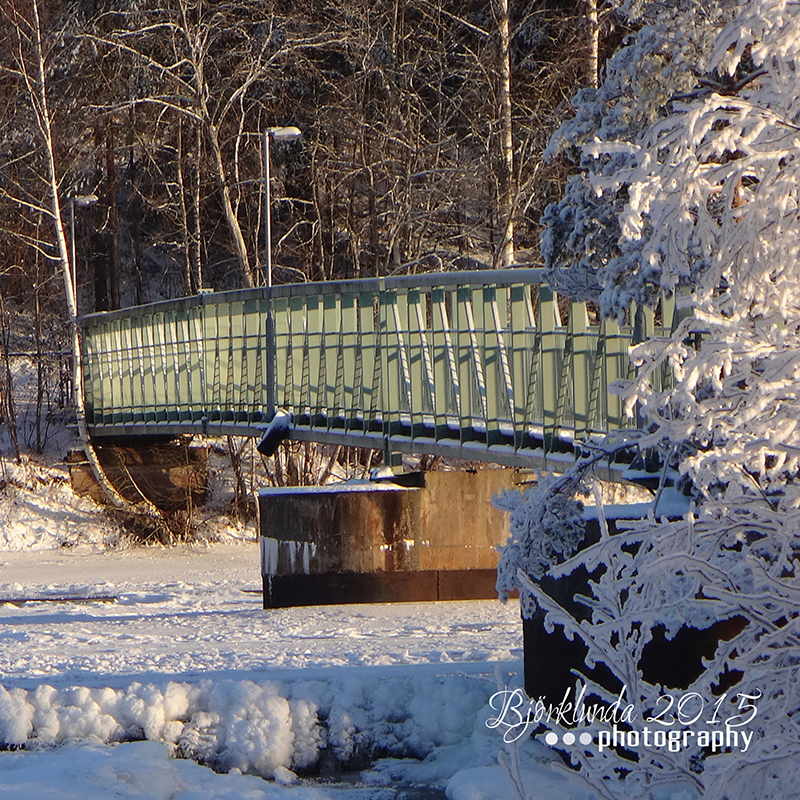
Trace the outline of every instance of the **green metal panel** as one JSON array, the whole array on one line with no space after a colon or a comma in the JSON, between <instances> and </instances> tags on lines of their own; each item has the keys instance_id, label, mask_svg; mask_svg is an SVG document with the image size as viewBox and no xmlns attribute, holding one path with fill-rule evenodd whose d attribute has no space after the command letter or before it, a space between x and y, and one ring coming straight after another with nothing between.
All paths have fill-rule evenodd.
<instances>
[{"instance_id":1,"label":"green metal panel","mask_svg":"<svg viewBox=\"0 0 800 800\"><path fill-rule=\"evenodd\" d=\"M473 310L475 325L475 339L483 370L483 398L484 424L488 437L491 433L497 440L497 420L502 414L502 409L498 402L499 387L497 380L498 360L499 356L492 315L492 305L496 303L497 289L493 286L488 286L473 293Z\"/></svg>"},{"instance_id":2,"label":"green metal panel","mask_svg":"<svg viewBox=\"0 0 800 800\"><path fill-rule=\"evenodd\" d=\"M337 357L337 373L336 378L337 390L336 405L345 427L349 429L358 418L358 394L356 390L356 369L357 351L359 346L357 296L354 292L344 292L340 297L341 326Z\"/></svg>"},{"instance_id":3,"label":"green metal panel","mask_svg":"<svg viewBox=\"0 0 800 800\"><path fill-rule=\"evenodd\" d=\"M220 421L230 422L234 420L234 408L236 400L236 389L237 383L241 378L241 372L237 364L238 342L241 323L234 315L232 305L227 303L220 306L222 314L220 321L223 326L223 332L220 351L221 361L221 373L224 377L224 399L221 405Z\"/></svg>"},{"instance_id":4,"label":"green metal panel","mask_svg":"<svg viewBox=\"0 0 800 800\"><path fill-rule=\"evenodd\" d=\"M500 443L507 436L515 437L515 422L513 411L515 404L515 389L513 380L508 319L509 289L502 287L488 287L483 291L484 319L484 347L486 354L486 371L488 410L489 421L488 428L490 443Z\"/></svg>"},{"instance_id":5,"label":"green metal panel","mask_svg":"<svg viewBox=\"0 0 800 800\"><path fill-rule=\"evenodd\" d=\"M169 386L169 382L172 370L172 361L167 352L167 337L165 329L165 314L162 312L155 315L153 322L154 364L155 368L154 381L154 406L156 410L156 420L160 422L170 418L171 400L171 392Z\"/></svg>"},{"instance_id":6,"label":"green metal panel","mask_svg":"<svg viewBox=\"0 0 800 800\"><path fill-rule=\"evenodd\" d=\"M378 392L378 415L381 419L385 430L393 419L392 410L399 408L399 393L397 385L398 372L396 367L397 359L397 350L396 343L390 341L390 333L394 311L392 307L396 302L396 291L389 292L381 291L378 296L378 349L379 365L375 387Z\"/></svg>"},{"instance_id":7,"label":"green metal panel","mask_svg":"<svg viewBox=\"0 0 800 800\"><path fill-rule=\"evenodd\" d=\"M424 428L433 428L433 401L435 393L433 382L433 365L430 349L427 319L427 295L417 290L409 290L407 294L407 317L406 328L408 332L406 340L410 378L411 404L411 421L413 431L425 432Z\"/></svg>"},{"instance_id":8,"label":"green metal panel","mask_svg":"<svg viewBox=\"0 0 800 800\"><path fill-rule=\"evenodd\" d=\"M141 398L138 389L139 385L140 355L134 347L131 318L123 321L121 330L126 356L126 362L125 369L127 373L126 378L128 400L127 401L127 408L124 415L127 422L134 422L138 416L141 405Z\"/></svg>"},{"instance_id":9,"label":"green metal panel","mask_svg":"<svg viewBox=\"0 0 800 800\"><path fill-rule=\"evenodd\" d=\"M198 307L193 310L192 319L192 334L194 361L194 393L195 417L198 421L203 419L207 413L207 383L205 350L206 346L206 340L203 335L203 309Z\"/></svg>"},{"instance_id":10,"label":"green metal panel","mask_svg":"<svg viewBox=\"0 0 800 800\"><path fill-rule=\"evenodd\" d=\"M452 302L452 293L446 293L441 287L431 290L431 300L433 308L433 338L434 406L437 438L449 438L460 423L460 388L456 353L448 308L448 300Z\"/></svg>"},{"instance_id":11,"label":"green metal panel","mask_svg":"<svg viewBox=\"0 0 800 800\"><path fill-rule=\"evenodd\" d=\"M545 442L545 451L550 450L559 422L557 416L563 356L564 336L560 330L561 326L559 313L555 295L549 287L540 286L538 327L541 351L537 381L537 387L541 396L542 407L540 416Z\"/></svg>"},{"instance_id":12,"label":"green metal panel","mask_svg":"<svg viewBox=\"0 0 800 800\"><path fill-rule=\"evenodd\" d=\"M229 370L232 383L230 387L229 418L234 421L239 421L246 416L247 407L246 394L250 379L249 371L250 363L246 357L247 349L247 324L248 320L245 314L245 302L236 302L229 305L231 340L229 352L232 366Z\"/></svg>"},{"instance_id":13,"label":"green metal panel","mask_svg":"<svg viewBox=\"0 0 800 800\"><path fill-rule=\"evenodd\" d=\"M307 413L310 402L307 371L308 365L305 355L308 343L307 334L307 322L305 297L297 296L289 298L289 321L290 329L287 344L287 372L289 368L288 361L291 360L291 382L287 379L287 386L291 392L284 402L285 407L296 416Z\"/></svg>"},{"instance_id":14,"label":"green metal panel","mask_svg":"<svg viewBox=\"0 0 800 800\"><path fill-rule=\"evenodd\" d=\"M85 337L84 347L89 356L88 360L84 362L84 380L87 387L87 402L91 408L92 414L89 420L90 424L103 423L105 418L104 406L105 400L104 396L105 380L104 325L98 325L91 328Z\"/></svg>"},{"instance_id":15,"label":"green metal panel","mask_svg":"<svg viewBox=\"0 0 800 800\"><path fill-rule=\"evenodd\" d=\"M220 304L204 305L203 314L203 321L204 337L207 344L205 351L205 372L210 387L206 393L206 424L219 421L221 415L222 393L222 356L220 320Z\"/></svg>"},{"instance_id":16,"label":"green metal panel","mask_svg":"<svg viewBox=\"0 0 800 800\"><path fill-rule=\"evenodd\" d=\"M511 347L510 362L515 390L514 421L516 448L522 444L523 437L527 435L526 424L529 420L526 413L526 404L531 363L533 359L535 320L531 298L531 291L529 285L518 285L510 287L510 337Z\"/></svg>"},{"instance_id":17,"label":"green metal panel","mask_svg":"<svg viewBox=\"0 0 800 800\"><path fill-rule=\"evenodd\" d=\"M569 326L572 339L572 392L574 427L576 432L585 435L589 432L590 425L589 418L592 368L596 347L596 340L590 335L587 311L584 303L571 303Z\"/></svg>"},{"instance_id":18,"label":"green metal panel","mask_svg":"<svg viewBox=\"0 0 800 800\"><path fill-rule=\"evenodd\" d=\"M397 382L399 398L399 403L397 410L405 423L409 422L413 409L412 388L410 366L410 333L408 325L409 318L408 299L408 289L397 292L396 301L392 308L393 313L392 326L395 332L395 347L397 355Z\"/></svg>"},{"instance_id":19,"label":"green metal panel","mask_svg":"<svg viewBox=\"0 0 800 800\"><path fill-rule=\"evenodd\" d=\"M335 294L323 294L323 338L322 351L320 355L320 386L321 396L320 401L322 412L326 417L328 426L340 413L340 408L337 408L337 389L336 382L339 366L341 342L341 320L340 297Z\"/></svg>"},{"instance_id":20,"label":"green metal panel","mask_svg":"<svg viewBox=\"0 0 800 800\"><path fill-rule=\"evenodd\" d=\"M628 353L631 340L629 334L623 333L615 320L604 320L601 326L601 336L604 342L604 358L602 364L604 368L601 393L605 400L605 413L602 422L602 430L611 431L625 427L625 422L623 404L619 397L609 393L608 387L615 382L630 377L630 364Z\"/></svg>"},{"instance_id":21,"label":"green metal panel","mask_svg":"<svg viewBox=\"0 0 800 800\"><path fill-rule=\"evenodd\" d=\"M278 297L271 300L274 323L275 339L275 394L277 404L290 411L290 401L292 396L293 366L292 350L290 345L291 337L291 316L289 310L289 299L285 297ZM267 306L263 302L260 310L261 318L261 334L264 338L264 359L267 359L266 346L266 322ZM263 371L263 380L266 381L266 364Z\"/></svg>"},{"instance_id":22,"label":"green metal panel","mask_svg":"<svg viewBox=\"0 0 800 800\"><path fill-rule=\"evenodd\" d=\"M455 293L455 319L457 331L456 351L459 373L459 382L462 400L461 409L461 423L463 431L469 435L470 430L480 430L482 425L485 431L486 417L486 407L485 398L486 392L482 354L479 346L477 329L473 309L473 291L471 287L459 287Z\"/></svg>"},{"instance_id":23,"label":"green metal panel","mask_svg":"<svg viewBox=\"0 0 800 800\"><path fill-rule=\"evenodd\" d=\"M123 400L121 388L120 371L120 360L122 356L121 345L119 334L119 322L112 327L110 337L108 354L110 381L110 405L112 409L111 418L113 423L121 422L121 410L123 406Z\"/></svg>"},{"instance_id":24,"label":"green metal panel","mask_svg":"<svg viewBox=\"0 0 800 800\"><path fill-rule=\"evenodd\" d=\"M154 386L155 374L155 363L153 346L152 317L145 318L137 316L136 320L142 349L141 385L142 389L142 403L144 410L144 422L151 423L156 421L156 412Z\"/></svg>"},{"instance_id":25,"label":"green metal panel","mask_svg":"<svg viewBox=\"0 0 800 800\"><path fill-rule=\"evenodd\" d=\"M138 318L132 318L127 321L126 340L128 351L131 355L132 374L131 378L132 400L131 421L137 421L143 418L145 414L144 381L144 371L146 367L145 353L143 351L141 337L141 329Z\"/></svg>"},{"instance_id":26,"label":"green metal panel","mask_svg":"<svg viewBox=\"0 0 800 800\"><path fill-rule=\"evenodd\" d=\"M304 352L304 370L303 381L307 399L305 404L312 419L321 413L322 408L321 389L319 384L321 365L321 350L323 342L323 311L321 307L321 299L318 295L305 298L306 302L305 312L306 318L306 346Z\"/></svg>"},{"instance_id":27,"label":"green metal panel","mask_svg":"<svg viewBox=\"0 0 800 800\"><path fill-rule=\"evenodd\" d=\"M382 356L382 367L381 378L383 399L381 413L385 430L389 427L410 422L411 402L407 323L408 317L408 302L405 290L380 292L380 340Z\"/></svg>"},{"instance_id":28,"label":"green metal panel","mask_svg":"<svg viewBox=\"0 0 800 800\"><path fill-rule=\"evenodd\" d=\"M568 321L566 333L561 348L560 370L558 376L558 398L556 412L555 436L557 436L563 431L567 431L572 428L574 421L573 387L575 340L571 325Z\"/></svg>"},{"instance_id":29,"label":"green metal panel","mask_svg":"<svg viewBox=\"0 0 800 800\"><path fill-rule=\"evenodd\" d=\"M364 415L364 423L365 431L377 425L380 410L382 362L382 356L380 348L380 312L379 296L363 291L359 296L359 316L361 369L363 375L360 388L361 396L360 407Z\"/></svg>"},{"instance_id":30,"label":"green metal panel","mask_svg":"<svg viewBox=\"0 0 800 800\"><path fill-rule=\"evenodd\" d=\"M241 356L242 362L242 379L240 385L239 413L249 422L260 420L266 401L266 395L263 391L265 368L264 360L265 354L263 345L264 333L262 326L261 302L254 298L243 302L243 319Z\"/></svg>"}]
</instances>

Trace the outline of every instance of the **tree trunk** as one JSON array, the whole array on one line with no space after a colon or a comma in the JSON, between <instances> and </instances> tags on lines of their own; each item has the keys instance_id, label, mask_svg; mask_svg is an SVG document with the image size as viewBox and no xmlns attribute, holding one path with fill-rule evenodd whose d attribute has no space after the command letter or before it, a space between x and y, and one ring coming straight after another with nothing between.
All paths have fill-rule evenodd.
<instances>
[{"instance_id":1,"label":"tree trunk","mask_svg":"<svg viewBox=\"0 0 800 800\"><path fill-rule=\"evenodd\" d=\"M501 154L499 184L499 220L501 227L501 236L494 262L496 267L509 268L515 261L514 242L514 216L515 196L513 131L511 97L511 79L509 9L508 0L497 0L497 19L499 34L499 70L500 80L498 97L499 101L500 145Z\"/></svg>"},{"instance_id":2,"label":"tree trunk","mask_svg":"<svg viewBox=\"0 0 800 800\"><path fill-rule=\"evenodd\" d=\"M78 323L76 288L72 278L71 263L63 223L52 131L47 95L46 72L42 43L38 4L38 0L32 0L34 67L38 74L35 80L26 72L25 77L34 107L46 154L46 178L49 189L51 209L55 230L59 262L64 282L68 315L73 367L73 394L78 432L84 451L98 484L111 503L118 508L127 508L131 505L120 495L107 478L100 464L88 433L85 409L80 331Z\"/></svg>"},{"instance_id":3,"label":"tree trunk","mask_svg":"<svg viewBox=\"0 0 800 800\"><path fill-rule=\"evenodd\" d=\"M192 238L190 226L189 206L187 202L187 189L184 172L183 120L180 116L177 123L177 149L175 163L176 163L179 197L179 204L181 215L181 234L184 257L184 291L188 294L196 294L199 287L193 267Z\"/></svg>"},{"instance_id":4,"label":"tree trunk","mask_svg":"<svg viewBox=\"0 0 800 800\"><path fill-rule=\"evenodd\" d=\"M226 175L217 129L211 121L206 119L205 126L214 161L215 178L220 192L224 214L230 231L243 279L246 288L252 288L254 283L245 240L237 217L233 207Z\"/></svg>"},{"instance_id":5,"label":"tree trunk","mask_svg":"<svg viewBox=\"0 0 800 800\"><path fill-rule=\"evenodd\" d=\"M110 232L109 285L110 305L113 310L121 308L120 285L119 243L118 239L119 221L117 198L118 185L112 127L110 122L106 128L106 166L107 188L107 200L109 207L109 216L108 225Z\"/></svg>"},{"instance_id":6,"label":"tree trunk","mask_svg":"<svg viewBox=\"0 0 800 800\"><path fill-rule=\"evenodd\" d=\"M599 21L597 0L586 0L587 6L587 10L586 14L589 31L589 52L587 66L587 82L590 87L597 88L599 84Z\"/></svg>"}]
</instances>

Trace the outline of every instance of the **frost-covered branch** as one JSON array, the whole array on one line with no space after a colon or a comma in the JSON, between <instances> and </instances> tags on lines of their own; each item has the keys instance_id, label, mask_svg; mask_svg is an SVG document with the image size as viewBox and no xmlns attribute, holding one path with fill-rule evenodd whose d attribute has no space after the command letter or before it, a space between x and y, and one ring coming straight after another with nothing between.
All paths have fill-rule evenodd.
<instances>
[{"instance_id":1,"label":"frost-covered branch","mask_svg":"<svg viewBox=\"0 0 800 800\"><path fill-rule=\"evenodd\" d=\"M672 104L646 131L608 129L585 149L598 164L583 181L602 195L596 207L616 225L614 247L588 257L608 310L625 310L631 301L645 302L663 290L687 292L682 301L694 310L666 340L646 341L632 351L638 378L618 387L630 408L636 404L648 428L638 444L672 453L696 496L696 506L681 518L632 519L596 544L567 552L578 535L570 526L560 549L552 544L553 517L566 516L577 526L577 503L564 493L578 485L579 475L551 479L512 505L512 543L502 555L524 570L518 582L528 591L524 614L536 603L548 630L560 625L568 637L578 636L587 647L586 668L601 662L624 684L641 720L664 692L643 656L660 628L667 643L690 628L706 632L708 643L697 677L687 677L680 693L714 703L723 727L727 719L750 736L747 747L717 754L697 743L668 751L639 748L634 759L610 746L601 753L575 749L571 756L587 782L622 797L654 797L656 788L677 781L692 786L705 799L783 798L800 777L800 604L800 157L800 4L786 0L753 0L726 5L736 18L720 30L713 45L705 38L706 70L727 91L686 95L688 102ZM578 620L536 582L543 575L559 581L577 574L590 575L577 599L588 608L591 618ZM675 376L672 388L660 389L665 366ZM586 207L571 210L573 222Z\"/></svg>"}]
</instances>

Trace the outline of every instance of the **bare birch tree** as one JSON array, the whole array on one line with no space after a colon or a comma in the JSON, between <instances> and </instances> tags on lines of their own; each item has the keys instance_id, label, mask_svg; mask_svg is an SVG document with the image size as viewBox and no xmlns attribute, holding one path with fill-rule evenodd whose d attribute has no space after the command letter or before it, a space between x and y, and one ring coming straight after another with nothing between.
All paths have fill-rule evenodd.
<instances>
[{"instance_id":1,"label":"bare birch tree","mask_svg":"<svg viewBox=\"0 0 800 800\"><path fill-rule=\"evenodd\" d=\"M501 159L499 197L499 212L501 240L495 254L495 266L509 267L515 262L514 237L515 184L514 157L514 145L511 91L511 60L509 14L509 0L495 0L495 11L498 34L498 63L499 69L498 112L500 131L500 145Z\"/></svg>"},{"instance_id":2,"label":"bare birch tree","mask_svg":"<svg viewBox=\"0 0 800 800\"><path fill-rule=\"evenodd\" d=\"M58 264L63 279L72 354L73 397L78 433L87 459L98 483L111 503L119 509L131 506L108 480L99 461L88 432L83 381L82 352L74 271L63 223L61 179L57 166L56 147L48 94L47 58L40 19L38 0L31 0L24 11L19 8L22 4L11 0L4 0L0 9L10 23L14 39L12 60L4 65L4 72L16 77L32 111L44 163L42 181L44 185L41 199L21 193L15 199L19 205L51 220L54 243L36 242L34 246Z\"/></svg>"}]
</instances>

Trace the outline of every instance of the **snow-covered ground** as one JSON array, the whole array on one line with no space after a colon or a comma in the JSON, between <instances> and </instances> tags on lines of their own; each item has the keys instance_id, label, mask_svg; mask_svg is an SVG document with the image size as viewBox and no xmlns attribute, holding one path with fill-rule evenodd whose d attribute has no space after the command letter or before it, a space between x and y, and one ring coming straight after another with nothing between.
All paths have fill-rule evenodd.
<instances>
[{"instance_id":1,"label":"snow-covered ground","mask_svg":"<svg viewBox=\"0 0 800 800\"><path fill-rule=\"evenodd\" d=\"M239 525L224 516L233 491L222 447L212 448L211 501L195 518L204 543L167 548L132 548L100 507L72 493L63 457L76 443L64 419L56 415L47 431L46 457L15 460L0 428L0 800L223 800L512 800L517 796L497 760L503 746L501 732L484 724L494 713L487 703L500 684L520 685L522 630L517 606L496 601L262 610L259 552L253 524ZM529 741L525 783L541 797L589 799L549 768L555 751ZM26 370L17 369L18 408L25 406Z\"/></svg>"},{"instance_id":2,"label":"snow-covered ground","mask_svg":"<svg viewBox=\"0 0 800 800\"><path fill-rule=\"evenodd\" d=\"M501 735L485 725L496 684L519 681L522 633L517 607L492 601L262 610L258 546L246 544L99 551L88 548L0 551L0 738L10 749L0 754L0 798L74 798L98 800L114 797L183 800L214 798L336 798L342 800L449 797L453 800L511 799L513 790L496 762ZM545 764L553 755L541 745L538 785L557 779ZM570 797L565 788L554 784L552 797Z\"/></svg>"}]
</instances>

